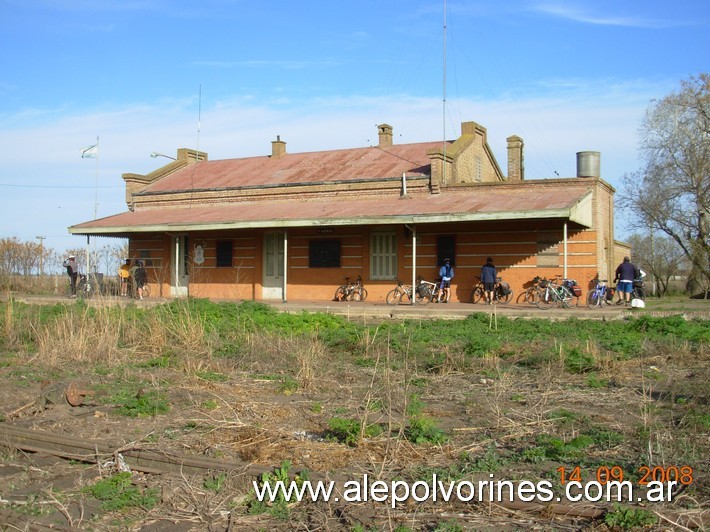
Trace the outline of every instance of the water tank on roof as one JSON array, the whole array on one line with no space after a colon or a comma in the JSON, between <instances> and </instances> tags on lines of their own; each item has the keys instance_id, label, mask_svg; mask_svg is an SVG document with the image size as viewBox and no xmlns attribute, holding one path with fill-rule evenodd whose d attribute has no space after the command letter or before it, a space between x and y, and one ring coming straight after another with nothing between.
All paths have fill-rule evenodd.
<instances>
[{"instance_id":1,"label":"water tank on roof","mask_svg":"<svg viewBox=\"0 0 710 532\"><path fill-rule=\"evenodd\" d=\"M594 151L585 151L581 152L577 152L577 177L600 177L600 152Z\"/></svg>"}]
</instances>

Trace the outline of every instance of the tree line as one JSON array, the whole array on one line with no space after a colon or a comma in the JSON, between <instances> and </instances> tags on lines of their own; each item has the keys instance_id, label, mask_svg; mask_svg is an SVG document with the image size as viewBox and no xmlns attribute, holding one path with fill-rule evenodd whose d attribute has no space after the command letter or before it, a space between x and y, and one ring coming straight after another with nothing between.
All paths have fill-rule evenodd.
<instances>
[{"instance_id":1,"label":"tree line","mask_svg":"<svg viewBox=\"0 0 710 532\"><path fill-rule=\"evenodd\" d=\"M26 277L52 274L65 273L62 263L67 256L71 254L76 256L80 271L86 272L86 248L70 249L61 253L47 247L36 241L22 241L15 237L0 238L0 277L4 279L15 277ZM112 276L128 255L128 244L122 240L120 243L115 243L90 250L91 272L102 272Z\"/></svg>"}]
</instances>

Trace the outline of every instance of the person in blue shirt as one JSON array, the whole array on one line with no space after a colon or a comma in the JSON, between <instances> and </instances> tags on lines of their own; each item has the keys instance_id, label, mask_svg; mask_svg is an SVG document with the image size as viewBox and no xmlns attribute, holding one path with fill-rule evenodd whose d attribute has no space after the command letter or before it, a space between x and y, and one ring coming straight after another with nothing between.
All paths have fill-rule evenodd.
<instances>
[{"instance_id":1,"label":"person in blue shirt","mask_svg":"<svg viewBox=\"0 0 710 532\"><path fill-rule=\"evenodd\" d=\"M617 290L619 294L619 304L623 295L624 305L628 306L630 302L634 279L640 277L639 269L631 262L628 256L625 256L622 263L617 268L615 272L615 280L617 283Z\"/></svg>"},{"instance_id":2,"label":"person in blue shirt","mask_svg":"<svg viewBox=\"0 0 710 532\"><path fill-rule=\"evenodd\" d=\"M489 305L493 303L495 286L497 279L497 271L492 258L488 257L486 262L481 269L481 274L480 278L483 285L486 296L486 301Z\"/></svg>"},{"instance_id":3,"label":"person in blue shirt","mask_svg":"<svg viewBox=\"0 0 710 532\"><path fill-rule=\"evenodd\" d=\"M451 281L454 276L454 270L452 266L450 258L446 258L443 265L439 271L439 276L441 279L441 292L438 302L448 303L450 299L450 293Z\"/></svg>"}]
</instances>

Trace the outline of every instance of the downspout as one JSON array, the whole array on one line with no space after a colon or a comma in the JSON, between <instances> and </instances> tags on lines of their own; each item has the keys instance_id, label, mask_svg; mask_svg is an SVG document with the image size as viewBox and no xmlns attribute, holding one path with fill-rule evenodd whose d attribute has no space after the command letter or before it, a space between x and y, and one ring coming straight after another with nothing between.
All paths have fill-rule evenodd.
<instances>
[{"instance_id":1,"label":"downspout","mask_svg":"<svg viewBox=\"0 0 710 532\"><path fill-rule=\"evenodd\" d=\"M412 294L411 305L416 305L416 287L417 289L416 280L416 240L417 242L416 228L414 224L410 226L405 223L405 228L411 231L412 235Z\"/></svg>"},{"instance_id":2,"label":"downspout","mask_svg":"<svg viewBox=\"0 0 710 532\"><path fill-rule=\"evenodd\" d=\"M568 264L567 266L568 252L568 240L567 242L568 236L568 231L567 222L564 222L563 227L563 278L566 279L568 278L567 274Z\"/></svg>"},{"instance_id":3,"label":"downspout","mask_svg":"<svg viewBox=\"0 0 710 532\"><path fill-rule=\"evenodd\" d=\"M287 266L288 262L287 252L288 246L288 234L287 230L284 230L284 240L283 267L284 271L283 278L283 303L287 303L287 288L288 284L287 282L288 270Z\"/></svg>"},{"instance_id":4,"label":"downspout","mask_svg":"<svg viewBox=\"0 0 710 532\"><path fill-rule=\"evenodd\" d=\"M87 235L86 252L86 279L87 283L89 282L90 266L90 235Z\"/></svg>"},{"instance_id":5,"label":"downspout","mask_svg":"<svg viewBox=\"0 0 710 532\"><path fill-rule=\"evenodd\" d=\"M179 280L180 258L179 254L180 248L180 236L176 235L175 239L174 260L175 267L174 268L174 293L177 298L179 284Z\"/></svg>"}]
</instances>

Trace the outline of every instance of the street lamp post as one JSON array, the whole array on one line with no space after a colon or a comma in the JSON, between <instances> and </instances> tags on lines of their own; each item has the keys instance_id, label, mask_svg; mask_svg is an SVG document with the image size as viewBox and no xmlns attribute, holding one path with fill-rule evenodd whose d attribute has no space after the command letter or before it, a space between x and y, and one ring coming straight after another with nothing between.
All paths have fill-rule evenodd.
<instances>
[{"instance_id":1,"label":"street lamp post","mask_svg":"<svg viewBox=\"0 0 710 532\"><path fill-rule=\"evenodd\" d=\"M176 158L159 152L151 152L150 155L151 158L164 157L170 159L174 161L177 160Z\"/></svg>"}]
</instances>

